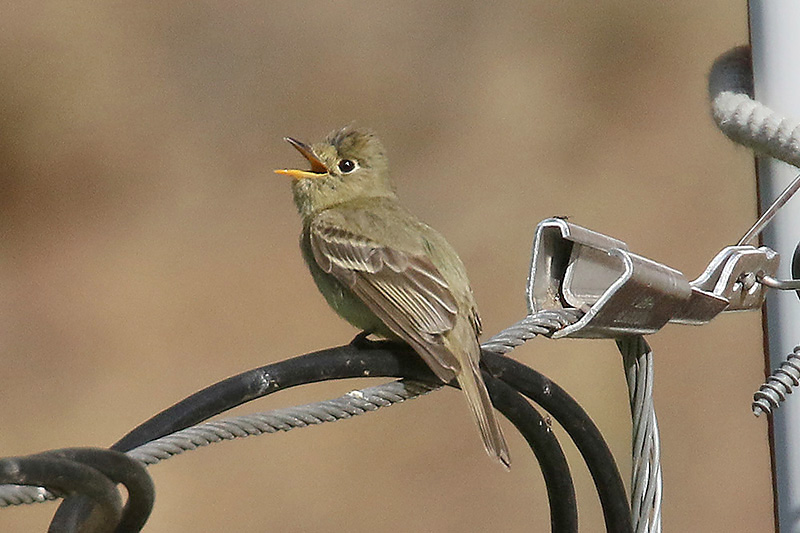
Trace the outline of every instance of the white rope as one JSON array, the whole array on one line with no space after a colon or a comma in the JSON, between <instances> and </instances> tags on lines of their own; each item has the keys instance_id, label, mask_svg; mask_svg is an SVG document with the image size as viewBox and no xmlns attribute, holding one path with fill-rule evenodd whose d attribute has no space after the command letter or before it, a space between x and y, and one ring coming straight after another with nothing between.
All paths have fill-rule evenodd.
<instances>
[{"instance_id":1,"label":"white rope","mask_svg":"<svg viewBox=\"0 0 800 533\"><path fill-rule=\"evenodd\" d=\"M742 46L730 50L716 60L710 72L708 88L713 118L720 130L733 141L748 147L760 153L788 163L800 168L800 122L789 119L753 99L753 83L750 47Z\"/></svg>"}]
</instances>

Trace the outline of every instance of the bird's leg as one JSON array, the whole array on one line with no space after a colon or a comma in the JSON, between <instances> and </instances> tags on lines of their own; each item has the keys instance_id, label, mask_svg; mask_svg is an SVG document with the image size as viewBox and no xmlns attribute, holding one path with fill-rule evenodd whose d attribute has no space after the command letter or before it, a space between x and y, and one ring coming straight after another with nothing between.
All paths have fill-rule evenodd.
<instances>
[{"instance_id":1,"label":"bird's leg","mask_svg":"<svg viewBox=\"0 0 800 533\"><path fill-rule=\"evenodd\" d=\"M349 344L357 348L365 349L374 347L379 341L373 341L368 338L371 333L372 332L364 330L366 331L362 331L354 337Z\"/></svg>"},{"instance_id":2,"label":"bird's leg","mask_svg":"<svg viewBox=\"0 0 800 533\"><path fill-rule=\"evenodd\" d=\"M369 337L373 332L365 330L356 335L350 343L350 345L358 349L379 349L379 348L393 345L404 346L409 346L404 341L380 338L376 339L370 339Z\"/></svg>"}]
</instances>

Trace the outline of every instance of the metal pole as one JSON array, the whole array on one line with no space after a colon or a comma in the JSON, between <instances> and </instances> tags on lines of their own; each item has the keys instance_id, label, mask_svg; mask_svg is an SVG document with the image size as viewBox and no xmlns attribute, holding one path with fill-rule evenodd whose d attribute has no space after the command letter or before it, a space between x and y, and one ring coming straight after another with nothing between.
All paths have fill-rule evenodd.
<instances>
[{"instance_id":1,"label":"metal pole","mask_svg":"<svg viewBox=\"0 0 800 533\"><path fill-rule=\"evenodd\" d=\"M796 0L750 0L749 5L755 91L755 99L788 117L800 120L800 3ZM774 479L778 510L778 527L781 532L800 532L800 457L799 438L792 444L792 435L800 436L800 401L789 401L774 413L773 434ZM794 292L773 291L767 299L766 326L771 368L776 368L800 341L800 305ZM784 259L779 269L779 278L790 279L790 258L800 238L800 200L794 200L778 213L774 221L763 233L763 243L779 252ZM797 169L785 163L764 157L758 160L758 185L763 211L798 173Z\"/></svg>"}]
</instances>

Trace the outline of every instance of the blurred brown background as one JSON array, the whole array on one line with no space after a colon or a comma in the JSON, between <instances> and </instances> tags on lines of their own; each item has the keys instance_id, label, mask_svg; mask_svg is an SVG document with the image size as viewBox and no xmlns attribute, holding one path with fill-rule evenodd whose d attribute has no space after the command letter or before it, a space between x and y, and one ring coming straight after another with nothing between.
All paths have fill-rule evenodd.
<instances>
[{"instance_id":1,"label":"blurred brown background","mask_svg":"<svg viewBox=\"0 0 800 533\"><path fill-rule=\"evenodd\" d=\"M11 0L0 18L0 302L1 363L0 456L78 445L107 446L147 417L212 382L253 367L348 341L356 332L329 310L306 272L296 245L299 226L286 179L271 170L303 161L281 138L287 134L312 142L351 120L375 129L387 145L398 190L409 208L448 236L467 266L489 335L525 315L524 290L534 226L546 216L560 215L628 242L632 250L696 276L720 248L736 240L756 216L752 156L716 133L707 111L706 73L716 55L747 40L746 3L601 1L231 2L27 2ZM485 456L462 397L449 390L356 420L214 446L151 468L159 495L147 531L540 531L550 526L544 487L536 462L521 437L506 424L515 464L506 474ZM665 531L773 531L766 422L749 414L750 395L764 377L759 313L722 316L706 327L670 326L650 339L656 351L656 399L663 444ZM512 355L552 377L586 407L608 439L626 479L629 475L629 411L620 358L611 341L555 341L536 339ZM577 480L582 531L603 531L600 509L588 475L574 447L563 438ZM244 407L246 413L331 397L375 381L327 384L290 391ZM1 531L43 531L56 508L53 503L0 510Z\"/></svg>"}]
</instances>

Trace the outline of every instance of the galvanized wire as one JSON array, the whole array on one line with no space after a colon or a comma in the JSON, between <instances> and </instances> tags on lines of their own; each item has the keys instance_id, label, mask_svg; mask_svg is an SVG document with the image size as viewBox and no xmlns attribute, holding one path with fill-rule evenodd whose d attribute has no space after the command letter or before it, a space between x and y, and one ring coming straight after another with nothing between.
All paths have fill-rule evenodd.
<instances>
[{"instance_id":1,"label":"galvanized wire","mask_svg":"<svg viewBox=\"0 0 800 533\"><path fill-rule=\"evenodd\" d=\"M549 335L556 331L576 322L582 314L579 310L571 309L563 310L543 310L527 316L518 322L510 326L486 341L480 346L484 350L501 354L507 353L538 335Z\"/></svg>"},{"instance_id":2,"label":"galvanized wire","mask_svg":"<svg viewBox=\"0 0 800 533\"><path fill-rule=\"evenodd\" d=\"M350 418L426 394L442 386L409 380L399 380L351 392L339 398L265 412L228 418L197 425L160 438L128 451L127 454L146 465L156 464L176 455L221 441L283 431ZM527 317L488 340L483 348L498 353L505 353L539 334L549 334L577 320L577 313L570 311L546 311ZM0 485L0 507L42 502L60 497L42 488L13 485Z\"/></svg>"},{"instance_id":3,"label":"galvanized wire","mask_svg":"<svg viewBox=\"0 0 800 533\"><path fill-rule=\"evenodd\" d=\"M632 416L632 457L631 506L634 529L636 533L660 533L662 526L662 494L663 484L660 460L660 441L653 397L653 352L642 336L633 336L617 340L618 347L622 355L629 391Z\"/></svg>"},{"instance_id":4,"label":"galvanized wire","mask_svg":"<svg viewBox=\"0 0 800 533\"><path fill-rule=\"evenodd\" d=\"M774 371L754 394L752 405L752 411L757 417L764 413L771 414L773 410L778 408L782 402L786 400L786 396L792 393L794 387L800 386L800 346L797 346L781 365Z\"/></svg>"},{"instance_id":5,"label":"galvanized wire","mask_svg":"<svg viewBox=\"0 0 800 533\"><path fill-rule=\"evenodd\" d=\"M145 444L127 453L144 464L155 464L172 456L216 442L303 427L349 418L425 394L439 387L415 381L401 380L349 393L333 400L209 422L185 429ZM800 166L800 123L788 120L754 100L749 48L741 47L729 51L716 61L709 78L709 92L714 120L722 131L734 141L796 166ZM643 337L631 337L617 341L623 357L629 390L633 423L633 462L631 503L636 532L661 532L662 481L658 429L652 396L653 378L653 354ZM504 354L540 334L548 335L579 319L578 311L543 311L526 317L488 340L482 347L488 351ZM1 485L0 490L0 507L45 501L58 497L42 488L11 485ZM780 390L779 399L799 382L800 370L792 365L790 380L778 382L770 391Z\"/></svg>"},{"instance_id":6,"label":"galvanized wire","mask_svg":"<svg viewBox=\"0 0 800 533\"><path fill-rule=\"evenodd\" d=\"M217 442L250 436L289 430L350 418L426 394L443 386L408 380L400 380L350 392L338 398L304 405L279 409L268 412L258 413L228 418L197 425L152 441L127 452L133 458L147 465L156 464L175 455Z\"/></svg>"},{"instance_id":7,"label":"galvanized wire","mask_svg":"<svg viewBox=\"0 0 800 533\"><path fill-rule=\"evenodd\" d=\"M54 492L49 491L42 487L27 486L19 485L5 484L0 486L0 508L16 505L20 505L44 502L62 497L62 496Z\"/></svg>"}]
</instances>

